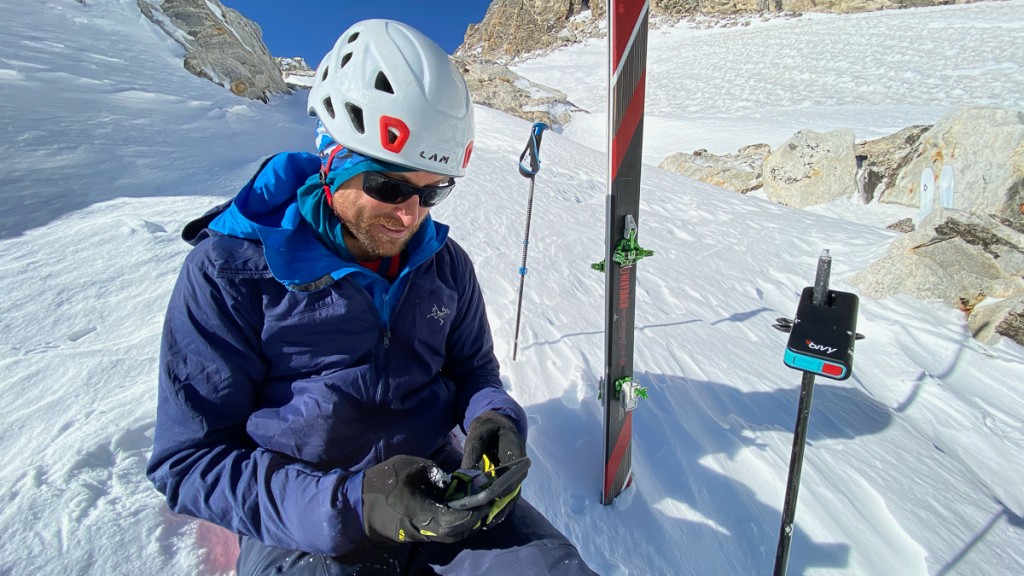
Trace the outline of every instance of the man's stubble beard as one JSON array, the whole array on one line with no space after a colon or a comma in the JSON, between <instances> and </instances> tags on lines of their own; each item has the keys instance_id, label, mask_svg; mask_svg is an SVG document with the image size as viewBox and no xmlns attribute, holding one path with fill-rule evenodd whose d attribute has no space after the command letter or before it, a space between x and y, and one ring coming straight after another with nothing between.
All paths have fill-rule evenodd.
<instances>
[{"instance_id":1,"label":"man's stubble beard","mask_svg":"<svg viewBox=\"0 0 1024 576\"><path fill-rule=\"evenodd\" d=\"M405 228L400 220L386 216L366 217L366 211L357 206L353 210L352 217L347 219L335 210L337 216L350 235L354 237L362 249L369 253L372 258L391 257L398 255L403 251L421 224L422 220L413 227L407 230L407 235L400 239L388 237L375 231L378 225L383 225L395 229Z\"/></svg>"}]
</instances>

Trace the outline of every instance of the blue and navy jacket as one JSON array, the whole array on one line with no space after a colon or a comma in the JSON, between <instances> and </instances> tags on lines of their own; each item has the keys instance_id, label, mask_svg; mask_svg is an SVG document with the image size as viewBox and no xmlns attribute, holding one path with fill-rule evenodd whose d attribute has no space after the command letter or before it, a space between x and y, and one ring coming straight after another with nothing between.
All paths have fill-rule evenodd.
<instances>
[{"instance_id":1,"label":"blue and navy jacket","mask_svg":"<svg viewBox=\"0 0 1024 576\"><path fill-rule=\"evenodd\" d=\"M430 458L450 442L450 431L490 409L509 415L525 436L526 420L521 407L503 390L481 293L471 261L463 249L447 236L447 227L427 217L407 247L407 264L393 283L326 248L298 212L296 190L315 184L320 158L310 154L286 153L270 158L231 203L188 225L183 236L195 246L187 257L172 294L162 335L157 416L153 450L146 473L174 511L202 518L275 547L336 555L344 553L364 538L362 518L362 470L400 453Z\"/></svg>"}]
</instances>

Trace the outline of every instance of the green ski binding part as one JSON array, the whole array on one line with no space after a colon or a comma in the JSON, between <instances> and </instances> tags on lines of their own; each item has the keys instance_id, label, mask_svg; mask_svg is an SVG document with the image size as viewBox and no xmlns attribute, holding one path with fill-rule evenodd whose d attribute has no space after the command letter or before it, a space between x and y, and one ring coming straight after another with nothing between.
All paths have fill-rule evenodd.
<instances>
[{"instance_id":1,"label":"green ski binding part","mask_svg":"<svg viewBox=\"0 0 1024 576\"><path fill-rule=\"evenodd\" d=\"M632 215L627 215L626 218L624 237L618 244L615 251L612 256L613 260L622 267L629 267L633 266L641 259L654 255L654 251L645 249L640 246L637 241L637 236L638 228ZM591 265L592 268L600 272L604 272L606 268L606 261L602 261Z\"/></svg>"}]
</instances>

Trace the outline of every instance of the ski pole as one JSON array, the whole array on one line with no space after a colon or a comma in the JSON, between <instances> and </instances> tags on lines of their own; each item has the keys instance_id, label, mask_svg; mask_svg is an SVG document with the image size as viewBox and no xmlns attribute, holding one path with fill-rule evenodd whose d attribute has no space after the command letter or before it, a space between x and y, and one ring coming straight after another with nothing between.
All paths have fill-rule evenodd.
<instances>
[{"instance_id":1,"label":"ski pole","mask_svg":"<svg viewBox=\"0 0 1024 576\"><path fill-rule=\"evenodd\" d=\"M519 159L519 171L521 175L530 179L530 184L527 208L521 267L519 268L520 282L519 287L515 329L513 355L513 361L516 360L520 327L520 319L525 278L531 218L534 193L535 177L540 168L539 152L541 144L543 131L549 127L545 123L537 122L532 127L529 141ZM528 157L529 165L524 164L524 160Z\"/></svg>"},{"instance_id":2,"label":"ski pole","mask_svg":"<svg viewBox=\"0 0 1024 576\"><path fill-rule=\"evenodd\" d=\"M856 330L859 299L857 295L828 289L832 260L828 250L824 250L819 258L814 285L803 288L796 315L793 319L779 318L775 327L790 334L783 361L787 366L803 372L800 396L774 572L775 576L784 576L787 570L803 461L815 375L837 380L845 380L852 375L855 340L863 338Z\"/></svg>"},{"instance_id":3,"label":"ski pole","mask_svg":"<svg viewBox=\"0 0 1024 576\"><path fill-rule=\"evenodd\" d=\"M800 395L785 498L774 572L774 576L784 576L787 571L791 541L804 454L815 376L813 372L803 372ZM827 305L831 258L828 250L824 250L818 261L815 282L812 295L812 305L817 306Z\"/></svg>"}]
</instances>

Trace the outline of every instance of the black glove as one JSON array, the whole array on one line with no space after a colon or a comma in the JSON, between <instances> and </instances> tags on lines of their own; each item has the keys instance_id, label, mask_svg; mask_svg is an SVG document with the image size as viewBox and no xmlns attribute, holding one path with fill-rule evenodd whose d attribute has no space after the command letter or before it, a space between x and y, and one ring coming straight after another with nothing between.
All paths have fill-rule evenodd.
<instances>
[{"instance_id":1,"label":"black glove","mask_svg":"<svg viewBox=\"0 0 1024 576\"><path fill-rule=\"evenodd\" d=\"M496 411L488 411L475 418L470 425L464 447L464 454L461 466L465 469L479 469L493 476L499 477L507 473L515 475L516 481L499 492L489 506L490 511L484 521L484 527L488 528L501 522L510 512L520 497L520 486L531 463L526 456L525 440L511 420ZM513 473L512 466L517 467Z\"/></svg>"},{"instance_id":2,"label":"black glove","mask_svg":"<svg viewBox=\"0 0 1024 576\"><path fill-rule=\"evenodd\" d=\"M482 526L482 521L489 513L489 505L467 510L455 510L445 504L445 496L448 486L448 477L433 461L413 456L399 455L367 469L364 473L362 492L363 505L362 509L364 530L371 538L389 540L402 543L416 541L421 542L432 541L448 543L459 541Z\"/></svg>"},{"instance_id":3,"label":"black glove","mask_svg":"<svg viewBox=\"0 0 1024 576\"><path fill-rule=\"evenodd\" d=\"M494 466L507 465L526 456L525 441L512 421L505 416L495 411L488 411L475 418L472 422L468 431L464 447L464 455L461 468L474 468L479 466L482 459L485 454Z\"/></svg>"}]
</instances>

